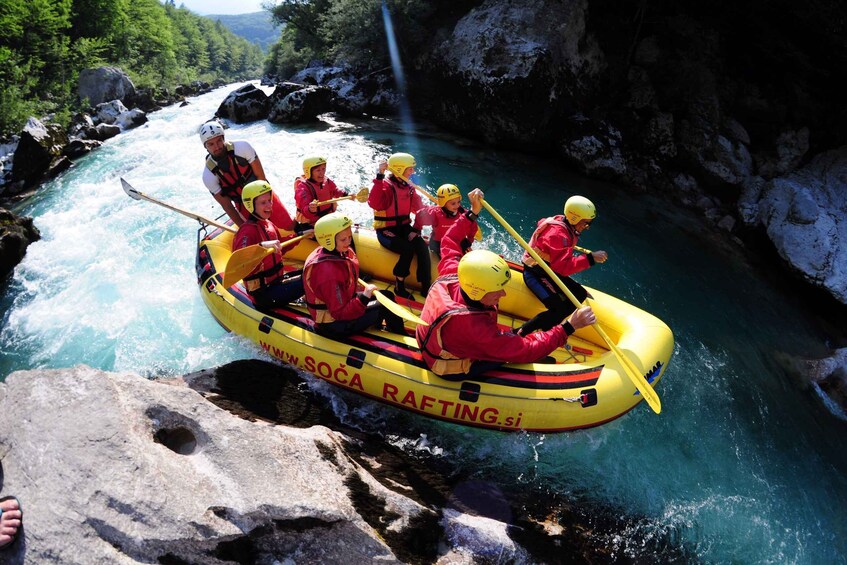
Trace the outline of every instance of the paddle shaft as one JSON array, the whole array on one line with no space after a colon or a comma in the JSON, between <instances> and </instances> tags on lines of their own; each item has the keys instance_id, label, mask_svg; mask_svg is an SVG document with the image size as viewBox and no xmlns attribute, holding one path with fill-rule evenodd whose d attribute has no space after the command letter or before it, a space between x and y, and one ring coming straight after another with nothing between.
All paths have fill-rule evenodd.
<instances>
[{"instance_id":1,"label":"paddle shaft","mask_svg":"<svg viewBox=\"0 0 847 565\"><path fill-rule=\"evenodd\" d=\"M615 354L622 364L624 371L645 399L650 407L657 414L661 412L661 402L656 392L634 365L614 343L599 324L595 322L592 326ZM483 199L482 204L491 215L495 217L498 221L533 258L545 271L576 307L581 307L580 303L550 267L504 219Z\"/></svg>"},{"instance_id":2,"label":"paddle shaft","mask_svg":"<svg viewBox=\"0 0 847 565\"><path fill-rule=\"evenodd\" d=\"M347 195L345 196L339 197L331 199L324 201L320 201L316 203L316 206L322 206L333 203L345 200L352 200L356 198L356 195Z\"/></svg>"},{"instance_id":3,"label":"paddle shaft","mask_svg":"<svg viewBox=\"0 0 847 565\"><path fill-rule=\"evenodd\" d=\"M425 321L413 313L407 310L393 301L381 292L378 290L374 290L374 296L379 302L393 313L406 320L419 325L429 325ZM360 278L357 281L364 286L369 284Z\"/></svg>"},{"instance_id":4,"label":"paddle shaft","mask_svg":"<svg viewBox=\"0 0 847 565\"><path fill-rule=\"evenodd\" d=\"M437 198L433 196L427 192L419 186L413 184L413 185L419 192L425 196L433 203L437 204L438 202Z\"/></svg>"},{"instance_id":5,"label":"paddle shaft","mask_svg":"<svg viewBox=\"0 0 847 565\"><path fill-rule=\"evenodd\" d=\"M224 224L218 222L181 208L172 205L147 195L137 190L133 187L125 180L120 178L124 190L130 197L137 200L142 199L176 212L202 223L235 233L237 229L231 226Z\"/></svg>"}]
</instances>

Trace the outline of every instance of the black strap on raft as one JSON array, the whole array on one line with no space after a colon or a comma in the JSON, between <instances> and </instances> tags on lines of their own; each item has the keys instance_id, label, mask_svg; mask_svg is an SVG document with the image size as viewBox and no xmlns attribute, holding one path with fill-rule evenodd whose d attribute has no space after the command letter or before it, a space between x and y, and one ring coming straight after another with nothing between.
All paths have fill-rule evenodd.
<instances>
[{"instance_id":1,"label":"black strap on raft","mask_svg":"<svg viewBox=\"0 0 847 565\"><path fill-rule=\"evenodd\" d=\"M384 217L378 216L374 216L375 221L388 221L401 222L406 221L411 222L409 215L397 215L399 216ZM381 229L389 229L388 227Z\"/></svg>"}]
</instances>

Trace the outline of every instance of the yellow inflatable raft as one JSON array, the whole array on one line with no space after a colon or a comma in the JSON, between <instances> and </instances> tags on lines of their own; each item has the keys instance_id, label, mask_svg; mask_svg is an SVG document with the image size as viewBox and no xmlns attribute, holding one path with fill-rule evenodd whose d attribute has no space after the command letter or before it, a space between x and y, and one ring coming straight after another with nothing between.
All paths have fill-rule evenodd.
<instances>
[{"instance_id":1,"label":"yellow inflatable raft","mask_svg":"<svg viewBox=\"0 0 847 565\"><path fill-rule=\"evenodd\" d=\"M600 425L619 417L635 407L642 398L614 355L591 327L579 330L563 348L553 353L556 363L508 364L477 379L460 382L445 381L426 369L409 325L405 337L379 329L338 341L318 335L304 305L296 304L265 312L257 310L240 282L226 290L221 283L231 251L232 231L202 228L198 234L197 275L203 300L216 320L227 330L249 338L275 358L309 372L330 383L390 405L454 423L507 431L525 430L543 432L563 431ZM664 323L652 315L592 288L592 305L602 328L654 387L664 373L673 351L673 334ZM353 236L363 272L371 274L377 287L389 289L394 264L397 256L380 246L373 231L361 229ZM515 327L542 310L541 304L526 287L519 272L513 275L501 304L500 324L505 328ZM305 240L286 254L286 268L297 269L316 245L314 241ZM416 293L414 301L398 300L419 315L423 299ZM412 274L406 281L411 287L417 283ZM511 265L518 272L520 265Z\"/></svg>"}]
</instances>

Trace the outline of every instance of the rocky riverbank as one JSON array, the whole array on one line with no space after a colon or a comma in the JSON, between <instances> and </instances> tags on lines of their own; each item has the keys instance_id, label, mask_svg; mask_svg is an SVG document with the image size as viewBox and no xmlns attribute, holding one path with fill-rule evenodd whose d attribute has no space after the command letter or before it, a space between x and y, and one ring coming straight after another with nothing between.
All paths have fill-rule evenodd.
<instances>
[{"instance_id":1,"label":"rocky riverbank","mask_svg":"<svg viewBox=\"0 0 847 565\"><path fill-rule=\"evenodd\" d=\"M577 501L552 500L532 492L509 492L508 487L452 468L446 460L403 453L379 437L341 426L323 400L309 392L295 372L265 362L246 361L168 381L149 380L137 375L107 373L88 368L12 373L0 387L0 490L17 495L24 509L24 530L5 563L84 562L254 563L279 561L332 563L373 562L437 563L614 561L627 551L613 541L617 533L638 521L618 509L580 508ZM683 552L653 533L631 543L647 544L665 559L683 559Z\"/></svg>"}]
</instances>

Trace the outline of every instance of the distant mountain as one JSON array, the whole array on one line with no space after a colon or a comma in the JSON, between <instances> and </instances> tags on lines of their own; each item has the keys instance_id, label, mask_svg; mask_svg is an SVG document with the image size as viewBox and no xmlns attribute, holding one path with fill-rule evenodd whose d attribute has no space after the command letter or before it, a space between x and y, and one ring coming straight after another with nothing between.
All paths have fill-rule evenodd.
<instances>
[{"instance_id":1,"label":"distant mountain","mask_svg":"<svg viewBox=\"0 0 847 565\"><path fill-rule=\"evenodd\" d=\"M222 24L235 34L244 38L260 46L266 54L270 46L278 39L280 32L279 26L274 27L271 22L271 14L267 11L262 11L247 14L229 15L210 15L204 16L214 21L219 19Z\"/></svg>"}]
</instances>

